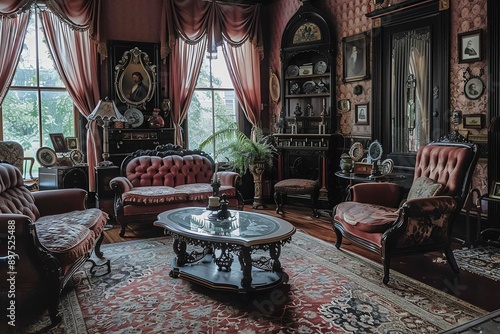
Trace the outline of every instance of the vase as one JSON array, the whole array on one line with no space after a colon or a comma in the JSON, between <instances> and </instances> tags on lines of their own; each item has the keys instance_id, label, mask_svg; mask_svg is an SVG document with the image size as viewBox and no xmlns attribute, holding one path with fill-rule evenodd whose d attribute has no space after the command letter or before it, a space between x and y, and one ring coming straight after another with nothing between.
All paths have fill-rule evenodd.
<instances>
[{"instance_id":1,"label":"vase","mask_svg":"<svg viewBox=\"0 0 500 334\"><path fill-rule=\"evenodd\" d=\"M350 173L352 169L352 159L349 155L344 153L344 154L341 155L340 166L342 173Z\"/></svg>"},{"instance_id":2,"label":"vase","mask_svg":"<svg viewBox=\"0 0 500 334\"><path fill-rule=\"evenodd\" d=\"M162 128L164 125L164 120L162 116L160 116L159 111L160 113L160 109L156 108L154 109L153 110L152 114L148 119L149 124L148 122L150 128Z\"/></svg>"}]
</instances>

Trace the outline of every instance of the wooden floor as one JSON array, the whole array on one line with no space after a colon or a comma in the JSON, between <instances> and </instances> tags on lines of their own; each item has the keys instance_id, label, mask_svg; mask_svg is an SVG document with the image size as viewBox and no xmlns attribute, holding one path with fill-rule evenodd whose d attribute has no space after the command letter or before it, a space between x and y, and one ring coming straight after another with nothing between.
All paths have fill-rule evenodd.
<instances>
[{"instance_id":1,"label":"wooden floor","mask_svg":"<svg viewBox=\"0 0 500 334\"><path fill-rule=\"evenodd\" d=\"M392 260L391 269L399 272L470 303L487 311L492 311L500 308L500 283L462 270L459 276L454 275L449 265L435 263L435 259L443 255L438 253L401 257ZM250 205L245 205L245 211L254 211L284 218L291 223L299 230L317 238L333 244L336 240L335 234L332 228L331 219L327 212L322 212L321 218L313 218L309 209L289 206L285 207L285 216L276 215L274 205L270 205L265 209L253 210ZM105 232L105 238L103 243L110 243L135 240L160 236L164 234L160 228L147 224L130 226L124 238L119 236L119 227L115 226ZM354 245L344 238L342 248L349 250L375 261L380 262L380 258L375 254ZM457 249L461 245L456 244Z\"/></svg>"}]
</instances>

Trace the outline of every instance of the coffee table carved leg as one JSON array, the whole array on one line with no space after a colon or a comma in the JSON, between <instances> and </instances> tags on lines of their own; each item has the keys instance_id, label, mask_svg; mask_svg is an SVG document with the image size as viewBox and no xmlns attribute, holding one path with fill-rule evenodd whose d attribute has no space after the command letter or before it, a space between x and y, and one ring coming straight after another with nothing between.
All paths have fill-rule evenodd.
<instances>
[{"instance_id":1,"label":"coffee table carved leg","mask_svg":"<svg viewBox=\"0 0 500 334\"><path fill-rule=\"evenodd\" d=\"M227 248L221 248L221 253L219 257L214 258L214 262L215 262L217 266L219 271L220 271L224 268L227 272L231 271L231 266L233 262L233 256L229 251Z\"/></svg>"},{"instance_id":2,"label":"coffee table carved leg","mask_svg":"<svg viewBox=\"0 0 500 334\"><path fill-rule=\"evenodd\" d=\"M271 244L269 248L270 256L273 261L273 268L272 266L273 271L277 272L281 272L282 270L281 264L279 260L279 257L281 253L281 247L280 243L273 243L275 244Z\"/></svg>"},{"instance_id":3,"label":"coffee table carved leg","mask_svg":"<svg viewBox=\"0 0 500 334\"><path fill-rule=\"evenodd\" d=\"M188 259L188 255L186 251L186 242L184 241L179 241L179 239L174 239L173 245L173 249L174 251L177 256L176 265L178 266L182 266L186 264Z\"/></svg>"},{"instance_id":4,"label":"coffee table carved leg","mask_svg":"<svg viewBox=\"0 0 500 334\"><path fill-rule=\"evenodd\" d=\"M251 285L252 279L252 266L251 249L247 247L242 247L242 248L239 254L239 258L243 275L241 282L242 287L248 287Z\"/></svg>"}]
</instances>

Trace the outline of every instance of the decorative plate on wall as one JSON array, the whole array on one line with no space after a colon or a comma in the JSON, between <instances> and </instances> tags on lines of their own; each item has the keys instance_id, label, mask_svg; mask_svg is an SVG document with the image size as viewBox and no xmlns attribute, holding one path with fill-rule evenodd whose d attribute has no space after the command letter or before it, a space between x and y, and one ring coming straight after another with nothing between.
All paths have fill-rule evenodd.
<instances>
[{"instance_id":1,"label":"decorative plate on wall","mask_svg":"<svg viewBox=\"0 0 500 334\"><path fill-rule=\"evenodd\" d=\"M270 92L270 96L273 102L276 103L279 101L280 97L280 84L279 80L277 76L274 72L271 72L269 86Z\"/></svg>"},{"instance_id":2,"label":"decorative plate on wall","mask_svg":"<svg viewBox=\"0 0 500 334\"><path fill-rule=\"evenodd\" d=\"M52 148L46 147L42 147L36 151L36 158L37 160L42 166L47 167L53 166L57 161L57 157L56 153Z\"/></svg>"}]
</instances>

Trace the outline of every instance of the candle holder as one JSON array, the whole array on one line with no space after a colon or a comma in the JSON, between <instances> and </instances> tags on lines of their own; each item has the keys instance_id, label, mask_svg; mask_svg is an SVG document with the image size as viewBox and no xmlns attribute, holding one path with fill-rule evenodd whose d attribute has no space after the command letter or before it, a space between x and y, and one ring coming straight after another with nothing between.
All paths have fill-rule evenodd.
<instances>
[{"instance_id":1,"label":"candle holder","mask_svg":"<svg viewBox=\"0 0 500 334\"><path fill-rule=\"evenodd\" d=\"M230 213L228 210L228 201L225 194L221 196L220 207L221 208L217 213L217 218L220 220L224 220L230 217Z\"/></svg>"}]
</instances>

